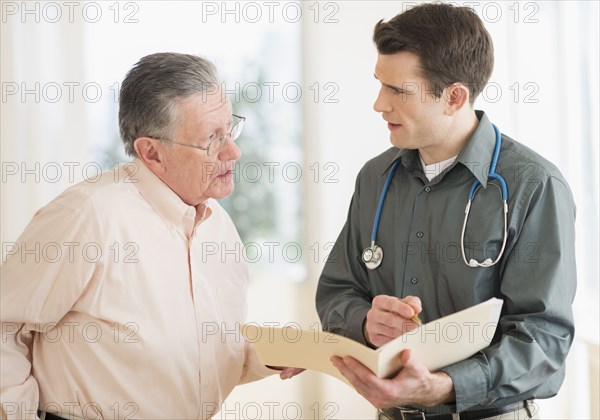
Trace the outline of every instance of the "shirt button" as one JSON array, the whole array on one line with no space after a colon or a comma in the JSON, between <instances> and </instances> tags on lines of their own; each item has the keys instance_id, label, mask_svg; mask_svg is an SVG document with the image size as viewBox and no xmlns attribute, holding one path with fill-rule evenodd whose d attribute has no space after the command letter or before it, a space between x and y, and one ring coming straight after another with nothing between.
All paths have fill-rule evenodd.
<instances>
[{"instance_id":1,"label":"shirt button","mask_svg":"<svg viewBox=\"0 0 600 420\"><path fill-rule=\"evenodd\" d=\"M425 187L425 192L430 192L431 190L431 188L429 187Z\"/></svg>"},{"instance_id":2,"label":"shirt button","mask_svg":"<svg viewBox=\"0 0 600 420\"><path fill-rule=\"evenodd\" d=\"M414 276L411 280L412 285L413 284L417 284L418 283L418 279L415 277Z\"/></svg>"},{"instance_id":3,"label":"shirt button","mask_svg":"<svg viewBox=\"0 0 600 420\"><path fill-rule=\"evenodd\" d=\"M420 231L416 233L416 235L418 238L422 238L424 234L422 234L424 233Z\"/></svg>"}]
</instances>

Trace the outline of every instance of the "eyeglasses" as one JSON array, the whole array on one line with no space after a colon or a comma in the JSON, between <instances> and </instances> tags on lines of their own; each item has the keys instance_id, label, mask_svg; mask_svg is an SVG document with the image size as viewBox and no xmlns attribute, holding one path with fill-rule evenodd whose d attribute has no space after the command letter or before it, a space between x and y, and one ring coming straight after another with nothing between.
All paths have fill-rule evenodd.
<instances>
[{"instance_id":1,"label":"eyeglasses","mask_svg":"<svg viewBox=\"0 0 600 420\"><path fill-rule=\"evenodd\" d=\"M238 115L233 114L234 121L233 121L229 132L219 137L213 138L208 141L208 146L206 147L188 144L175 141L170 139L147 136L148 137L159 141L172 143L184 146L207 151L207 156L213 156L219 153L222 149L228 137L234 142L240 135L245 122L246 118Z\"/></svg>"}]
</instances>

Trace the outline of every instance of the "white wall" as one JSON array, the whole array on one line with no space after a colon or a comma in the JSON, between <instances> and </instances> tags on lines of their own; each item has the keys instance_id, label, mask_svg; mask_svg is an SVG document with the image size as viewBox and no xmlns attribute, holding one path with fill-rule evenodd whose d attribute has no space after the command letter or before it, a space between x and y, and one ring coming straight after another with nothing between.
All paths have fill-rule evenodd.
<instances>
[{"instance_id":1,"label":"white wall","mask_svg":"<svg viewBox=\"0 0 600 420\"><path fill-rule=\"evenodd\" d=\"M581 9L578 2L470 2L483 19L495 42L496 64L489 91L476 102L477 109L484 109L502 130L555 162L570 182L579 207L578 224L578 252L589 257L591 245L598 240L598 231L581 220L597 218L597 210L588 209L587 197L598 198L598 103L580 104L581 92L586 88L598 93L597 69L587 81L580 78L581 54L597 54L598 8ZM339 22L333 23L315 22L313 10L305 10L303 45L305 84L334 82L339 89L335 96L337 103L305 101L305 150L307 164L332 162L339 168L338 183L307 184L306 214L308 243L327 243L335 240L344 222L356 175L364 162L389 147L388 132L380 116L371 109L379 87L373 76L376 52L371 40L373 27L380 18L388 19L414 2L370 1L337 2L327 10ZM538 401L539 413L545 419L596 418L600 415L593 391L598 389L597 363L594 358L598 351L598 319L597 310L598 290L589 288L590 278L597 280L597 266L584 257L580 259L579 300L586 300L576 307L578 337L568 361L568 377L559 395L553 399ZM373 408L360 396L338 381L322 375L307 374L296 379L303 394L294 395L299 389L275 381L268 383L279 392L289 387L284 401L298 401L308 414L315 403L337 410L334 418L358 419L373 418ZM309 281L282 291L281 299L293 302L299 309L294 319L309 325L317 319L313 307L316 284L322 265L322 261L309 267ZM240 388L229 401L240 398L247 403L266 391L265 381ZM583 46L575 34L581 24L582 12L596 16L587 44ZM585 166L591 176L580 178L582 149L577 144L591 141L595 165ZM591 132L582 133L581 124L590 122L588 115L592 115ZM266 295L273 284L267 281L261 294Z\"/></svg>"}]
</instances>

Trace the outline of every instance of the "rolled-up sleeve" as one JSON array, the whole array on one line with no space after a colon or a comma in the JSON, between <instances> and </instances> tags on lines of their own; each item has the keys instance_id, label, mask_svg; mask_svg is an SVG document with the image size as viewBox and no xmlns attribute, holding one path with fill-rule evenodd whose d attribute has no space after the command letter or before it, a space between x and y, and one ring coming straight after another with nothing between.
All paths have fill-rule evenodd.
<instances>
[{"instance_id":1,"label":"rolled-up sleeve","mask_svg":"<svg viewBox=\"0 0 600 420\"><path fill-rule=\"evenodd\" d=\"M252 344L248 342L244 342L244 362L240 384L244 384L264 378L271 375L278 374L281 370L270 368L261 363Z\"/></svg>"}]
</instances>

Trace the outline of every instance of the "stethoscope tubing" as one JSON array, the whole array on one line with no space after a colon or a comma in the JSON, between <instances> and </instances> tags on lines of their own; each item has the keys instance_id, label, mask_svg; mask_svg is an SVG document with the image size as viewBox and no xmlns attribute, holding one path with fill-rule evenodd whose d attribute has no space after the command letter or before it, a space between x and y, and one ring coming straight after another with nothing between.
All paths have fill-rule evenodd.
<instances>
[{"instance_id":1,"label":"stethoscope tubing","mask_svg":"<svg viewBox=\"0 0 600 420\"><path fill-rule=\"evenodd\" d=\"M495 132L495 145L489 172L488 175L488 180L496 180L499 185L494 184L500 191L503 207L504 228L503 241L502 246L496 259L488 258L481 263L474 259L467 260L464 245L464 238L471 207L477 190L482 186L479 180L475 179L469 191L467 203L465 209L465 216L461 233L461 249L463 260L468 267L490 267L499 262L504 252L507 240L508 224L508 188L506 183L502 176L496 173L496 168L499 158L502 143L501 134L498 128L492 124ZM393 177L400 163L400 157L394 163L387 178L378 202L371 238L371 245L363 253L363 262L371 269L377 268L381 264L382 256L382 249L376 246L376 238L384 202ZM366 254L371 256L376 255L376 250L379 257L374 259L366 260ZM372 252L368 253L369 248Z\"/></svg>"},{"instance_id":2,"label":"stethoscope tubing","mask_svg":"<svg viewBox=\"0 0 600 420\"><path fill-rule=\"evenodd\" d=\"M384 202L390 185L393 177L400 163L400 159L398 159L393 165L386 181L383 188L383 192L380 196L377 209L372 232L371 239L371 246L373 247L375 246L376 236L378 230L379 224Z\"/></svg>"}]
</instances>

